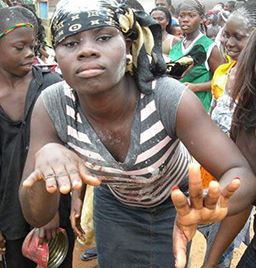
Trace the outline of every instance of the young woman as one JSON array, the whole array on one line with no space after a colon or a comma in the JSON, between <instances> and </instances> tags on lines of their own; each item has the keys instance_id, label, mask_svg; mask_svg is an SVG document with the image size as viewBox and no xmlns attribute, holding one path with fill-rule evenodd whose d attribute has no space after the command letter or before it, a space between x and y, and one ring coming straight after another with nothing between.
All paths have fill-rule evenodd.
<instances>
[{"instance_id":1,"label":"young woman","mask_svg":"<svg viewBox=\"0 0 256 268\"><path fill-rule=\"evenodd\" d=\"M162 33L162 49L163 55L167 62L171 60L169 58L168 56L171 50L173 45L177 43L180 39L171 34L172 26L169 24L171 19L171 15L167 8L161 7L156 7L150 11L150 15L161 25Z\"/></svg>"},{"instance_id":2,"label":"young woman","mask_svg":"<svg viewBox=\"0 0 256 268\"><path fill-rule=\"evenodd\" d=\"M94 219L99 267L174 267L174 259L171 251L172 245L172 230L175 214L173 205L170 201L170 189L176 184L186 190L189 157L181 141L190 151L196 159L218 178L229 180L238 175L251 182L255 178L247 163L233 143L213 124L197 97L181 83L164 75L165 71L161 50L160 26L148 14L127 9L110 0L90 1L63 0L59 2L51 26L57 59L66 82L61 82L45 91L40 97L33 112L31 142L24 175L24 181L20 188L20 201L26 219L34 226L41 226L54 217L59 201L59 192L67 193L86 184L95 185L94 194ZM125 58L131 53L133 59L132 63ZM227 160L219 162L219 155Z\"/></svg>"},{"instance_id":3,"label":"young woman","mask_svg":"<svg viewBox=\"0 0 256 268\"><path fill-rule=\"evenodd\" d=\"M152 9L150 13L151 16L161 25L162 33L162 52L166 62L169 62L169 58L168 56L171 50L173 45L179 41L180 41L180 39L171 34L172 26L170 25L171 15L167 8L161 7L157 7L153 9Z\"/></svg>"},{"instance_id":4,"label":"young woman","mask_svg":"<svg viewBox=\"0 0 256 268\"><path fill-rule=\"evenodd\" d=\"M193 48L195 46L199 44L203 46L205 53L205 61L201 64L196 65L189 69L189 71L179 80L182 82L199 97L206 111L208 111L210 106L211 100L211 82L212 76L217 67L223 62L221 55L215 43L205 35L202 32L201 27L203 23L204 13L205 15L204 6L197 0L189 0L185 1L178 6L177 12L180 26L183 32L184 38L173 46L171 51L169 55L171 61L177 61L184 56L188 54Z\"/></svg>"}]
</instances>

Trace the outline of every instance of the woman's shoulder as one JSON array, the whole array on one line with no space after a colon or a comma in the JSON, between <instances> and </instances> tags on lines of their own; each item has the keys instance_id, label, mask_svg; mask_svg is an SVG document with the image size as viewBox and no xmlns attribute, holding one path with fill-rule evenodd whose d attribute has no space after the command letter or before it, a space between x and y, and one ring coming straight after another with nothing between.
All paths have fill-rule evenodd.
<instances>
[{"instance_id":1,"label":"woman's shoulder","mask_svg":"<svg viewBox=\"0 0 256 268\"><path fill-rule=\"evenodd\" d=\"M197 40L197 43L199 43L203 45L209 46L215 44L216 44L212 39L208 37L204 34L200 35L202 36Z\"/></svg>"},{"instance_id":2,"label":"woman's shoulder","mask_svg":"<svg viewBox=\"0 0 256 268\"><path fill-rule=\"evenodd\" d=\"M42 93L45 97L46 94L47 96L59 94L64 93L64 90L66 86L66 82L64 81L60 81L58 82L53 84L47 87Z\"/></svg>"},{"instance_id":3,"label":"woman's shoulder","mask_svg":"<svg viewBox=\"0 0 256 268\"><path fill-rule=\"evenodd\" d=\"M184 90L187 88L184 85L184 84L177 80L168 76L163 76L155 80L154 93L156 97L163 98L173 99L176 95L176 98L182 95Z\"/></svg>"}]
</instances>

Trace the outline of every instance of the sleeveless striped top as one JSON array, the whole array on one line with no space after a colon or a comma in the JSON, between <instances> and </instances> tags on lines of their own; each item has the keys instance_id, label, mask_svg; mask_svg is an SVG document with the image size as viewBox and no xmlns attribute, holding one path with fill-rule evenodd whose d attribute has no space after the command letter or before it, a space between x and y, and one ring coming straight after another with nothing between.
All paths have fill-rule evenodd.
<instances>
[{"instance_id":1,"label":"sleeveless striped top","mask_svg":"<svg viewBox=\"0 0 256 268\"><path fill-rule=\"evenodd\" d=\"M127 205L143 207L153 207L165 201L170 195L170 190L172 186L177 185L188 175L188 164L190 157L186 149L180 142L175 133L176 113L179 102L185 89L183 85L174 79L167 77L163 77L154 81L154 89L152 94L148 95L140 94L135 111L131 133L130 146L125 161L121 163L115 160L114 158L101 141L92 127L78 105L78 113L75 118L75 99L71 89L64 81L53 85L44 91L41 95L46 109L61 140L81 156L84 160L85 165L89 171L102 179L102 183L107 184L114 196L119 200Z\"/></svg>"}]
</instances>

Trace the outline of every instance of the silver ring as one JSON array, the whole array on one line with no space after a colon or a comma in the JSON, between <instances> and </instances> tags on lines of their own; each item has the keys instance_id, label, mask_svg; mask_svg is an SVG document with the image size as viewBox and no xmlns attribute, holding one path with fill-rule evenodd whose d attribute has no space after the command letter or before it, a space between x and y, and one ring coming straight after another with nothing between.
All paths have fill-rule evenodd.
<instances>
[{"instance_id":1,"label":"silver ring","mask_svg":"<svg viewBox=\"0 0 256 268\"><path fill-rule=\"evenodd\" d=\"M67 176L68 176L68 173L66 172L60 172L60 173L55 175L56 178Z\"/></svg>"},{"instance_id":2,"label":"silver ring","mask_svg":"<svg viewBox=\"0 0 256 268\"><path fill-rule=\"evenodd\" d=\"M49 174L45 176L44 175L44 179L45 181L51 178L56 178L56 175L53 173L51 173Z\"/></svg>"}]
</instances>

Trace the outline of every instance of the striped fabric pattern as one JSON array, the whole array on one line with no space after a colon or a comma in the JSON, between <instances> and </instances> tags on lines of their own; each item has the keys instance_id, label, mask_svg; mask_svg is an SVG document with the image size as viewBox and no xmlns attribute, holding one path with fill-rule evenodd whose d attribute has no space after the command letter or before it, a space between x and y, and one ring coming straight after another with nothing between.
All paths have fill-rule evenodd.
<instances>
[{"instance_id":1,"label":"striped fabric pattern","mask_svg":"<svg viewBox=\"0 0 256 268\"><path fill-rule=\"evenodd\" d=\"M152 207L158 205L169 197L171 187L180 183L182 179L186 177L188 172L187 168L190 157L187 151L177 138L171 138L167 133L162 122L155 103L154 94L148 95L141 95L137 105L137 122L139 126L135 131L133 126L132 132L133 145L130 144L128 156L124 163L120 163L116 161L101 142L87 120L79 113L77 117L77 122L75 122L74 98L68 85L66 83L64 87L66 112L67 132L68 145L86 159L85 165L91 173L96 175L101 178L103 183L108 185L114 196L119 200L127 205L143 207Z\"/></svg>"}]
</instances>

